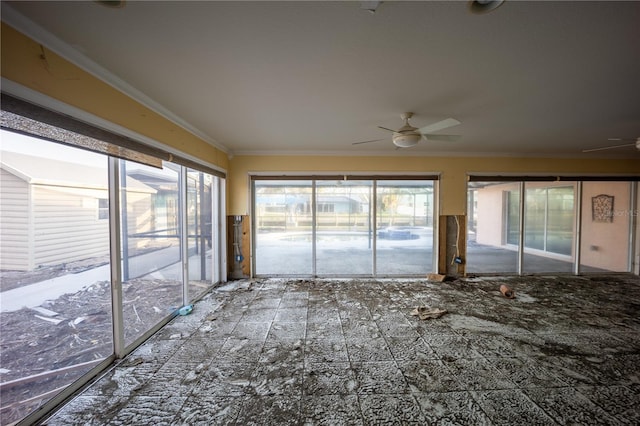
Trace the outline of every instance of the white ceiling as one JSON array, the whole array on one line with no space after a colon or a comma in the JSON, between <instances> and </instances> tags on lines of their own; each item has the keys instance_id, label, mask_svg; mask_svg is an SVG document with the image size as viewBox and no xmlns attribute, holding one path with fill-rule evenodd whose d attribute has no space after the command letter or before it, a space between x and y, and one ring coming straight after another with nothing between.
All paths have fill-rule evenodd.
<instances>
[{"instance_id":1,"label":"white ceiling","mask_svg":"<svg viewBox=\"0 0 640 426\"><path fill-rule=\"evenodd\" d=\"M372 155L503 155L591 157L610 156L640 158L634 147L583 155L581 149L620 144L606 139L640 137L640 2L530 2L509 0L489 14L471 14L467 2L383 2L374 15L362 9L360 2L148 2L128 1L123 8L108 8L95 2L3 2L4 6L28 18L26 26L46 30L140 92L232 154L329 153ZM421 127L452 116L463 124L440 132L462 135L457 142L423 142L411 149L395 150L389 134L376 126L401 127L400 113L414 111L413 125ZM379 138L386 141L353 146L352 142Z\"/></svg>"}]
</instances>

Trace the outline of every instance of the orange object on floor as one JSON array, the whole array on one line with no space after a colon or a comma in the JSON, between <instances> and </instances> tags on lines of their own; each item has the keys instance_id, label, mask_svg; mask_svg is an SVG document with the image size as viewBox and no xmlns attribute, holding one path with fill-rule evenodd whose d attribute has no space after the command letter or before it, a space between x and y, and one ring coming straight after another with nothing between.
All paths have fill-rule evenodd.
<instances>
[{"instance_id":1,"label":"orange object on floor","mask_svg":"<svg viewBox=\"0 0 640 426\"><path fill-rule=\"evenodd\" d=\"M500 291L503 295L505 297L511 299L515 298L515 292L507 286L505 285L501 285L500 287Z\"/></svg>"}]
</instances>

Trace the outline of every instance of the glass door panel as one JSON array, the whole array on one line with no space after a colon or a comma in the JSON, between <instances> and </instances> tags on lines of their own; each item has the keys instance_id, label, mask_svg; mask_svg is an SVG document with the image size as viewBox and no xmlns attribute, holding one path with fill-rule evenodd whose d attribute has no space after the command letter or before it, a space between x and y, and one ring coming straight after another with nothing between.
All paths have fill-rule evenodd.
<instances>
[{"instance_id":1,"label":"glass door panel","mask_svg":"<svg viewBox=\"0 0 640 426\"><path fill-rule=\"evenodd\" d=\"M168 163L161 169L121 160L120 165L121 181L122 271L124 332L126 345L130 344L183 304L183 279L180 244L180 199L179 166Z\"/></svg>"},{"instance_id":2,"label":"glass door panel","mask_svg":"<svg viewBox=\"0 0 640 426\"><path fill-rule=\"evenodd\" d=\"M556 183L544 182L526 182L525 187L525 215L523 272L530 273L564 272L569 273L574 271L574 259L573 250L575 238L575 183L569 182Z\"/></svg>"},{"instance_id":3,"label":"glass door panel","mask_svg":"<svg viewBox=\"0 0 640 426\"><path fill-rule=\"evenodd\" d=\"M348 181L317 181L316 186L316 275L373 275L373 268L372 190L373 186L372 181Z\"/></svg>"},{"instance_id":4,"label":"glass door panel","mask_svg":"<svg viewBox=\"0 0 640 426\"><path fill-rule=\"evenodd\" d=\"M571 256L573 248L574 220L574 187L565 187L563 188L549 188L547 192L548 212L546 239L545 249L549 252Z\"/></svg>"},{"instance_id":5,"label":"glass door panel","mask_svg":"<svg viewBox=\"0 0 640 426\"><path fill-rule=\"evenodd\" d=\"M112 314L109 247L109 213L107 156L1 130L0 157L3 166L0 170L0 268L3 272L0 284L0 364L2 368L0 398L0 424L13 424L40 407L113 353Z\"/></svg>"},{"instance_id":6,"label":"glass door panel","mask_svg":"<svg viewBox=\"0 0 640 426\"><path fill-rule=\"evenodd\" d=\"M546 188L526 188L525 193L525 247L540 250L545 250L546 212L547 205L546 200Z\"/></svg>"},{"instance_id":7,"label":"glass door panel","mask_svg":"<svg viewBox=\"0 0 640 426\"><path fill-rule=\"evenodd\" d=\"M468 189L468 212L469 216L467 236L467 260L466 271L472 273L517 273L518 265L519 217L520 184L512 182L470 182Z\"/></svg>"},{"instance_id":8,"label":"glass door panel","mask_svg":"<svg viewBox=\"0 0 640 426\"><path fill-rule=\"evenodd\" d=\"M520 237L520 225L519 221L520 215L520 189L512 189L505 192L506 202L507 206L506 243L517 247L519 245Z\"/></svg>"},{"instance_id":9,"label":"glass door panel","mask_svg":"<svg viewBox=\"0 0 640 426\"><path fill-rule=\"evenodd\" d=\"M376 249L376 275L402 275L425 274L433 270L433 223L434 189L433 181L377 181L376 198L377 202L376 219L377 244Z\"/></svg>"},{"instance_id":10,"label":"glass door panel","mask_svg":"<svg viewBox=\"0 0 640 426\"><path fill-rule=\"evenodd\" d=\"M213 270L211 278L214 284L223 281L223 258L227 257L223 255L226 245L226 237L222 238L223 230L222 226L224 207L224 179L216 176L212 176L212 235L211 262Z\"/></svg>"},{"instance_id":11,"label":"glass door panel","mask_svg":"<svg viewBox=\"0 0 640 426\"><path fill-rule=\"evenodd\" d=\"M312 248L312 184L310 180L301 181L279 180L255 180L254 184L255 270L255 275L313 275Z\"/></svg>"},{"instance_id":12,"label":"glass door panel","mask_svg":"<svg viewBox=\"0 0 640 426\"><path fill-rule=\"evenodd\" d=\"M208 289L212 282L212 249L213 245L212 212L212 175L188 168L187 175L187 218L188 240L188 273L189 283L188 290L190 300Z\"/></svg>"}]
</instances>

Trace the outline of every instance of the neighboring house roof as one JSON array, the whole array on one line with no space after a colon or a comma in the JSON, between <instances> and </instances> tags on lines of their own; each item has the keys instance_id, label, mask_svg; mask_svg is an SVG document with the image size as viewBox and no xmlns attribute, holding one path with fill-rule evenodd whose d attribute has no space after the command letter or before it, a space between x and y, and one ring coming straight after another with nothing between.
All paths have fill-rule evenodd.
<instances>
[{"instance_id":1,"label":"neighboring house roof","mask_svg":"<svg viewBox=\"0 0 640 426\"><path fill-rule=\"evenodd\" d=\"M155 171L157 170L137 169L127 169L127 175L153 188L158 191L177 191L178 187L178 174L174 172L161 170Z\"/></svg>"},{"instance_id":2,"label":"neighboring house roof","mask_svg":"<svg viewBox=\"0 0 640 426\"><path fill-rule=\"evenodd\" d=\"M105 168L86 165L7 151L3 151L0 156L0 168L31 184L80 188L103 189L108 189L108 177ZM156 193L154 189L130 177L127 177L127 188L140 192Z\"/></svg>"},{"instance_id":3,"label":"neighboring house roof","mask_svg":"<svg viewBox=\"0 0 640 426\"><path fill-rule=\"evenodd\" d=\"M347 204L351 203L366 204L368 201L361 201L353 197L341 195L317 195L317 202L326 203L342 203ZM282 204L283 198L283 194L262 194L257 196L257 203ZM305 203L309 201L310 194L305 196L293 194L285 194L284 197L285 204Z\"/></svg>"},{"instance_id":4,"label":"neighboring house roof","mask_svg":"<svg viewBox=\"0 0 640 426\"><path fill-rule=\"evenodd\" d=\"M339 203L337 202L346 203L357 203L359 204L364 202L352 197L340 195L318 195L317 198L318 202L327 203Z\"/></svg>"}]
</instances>

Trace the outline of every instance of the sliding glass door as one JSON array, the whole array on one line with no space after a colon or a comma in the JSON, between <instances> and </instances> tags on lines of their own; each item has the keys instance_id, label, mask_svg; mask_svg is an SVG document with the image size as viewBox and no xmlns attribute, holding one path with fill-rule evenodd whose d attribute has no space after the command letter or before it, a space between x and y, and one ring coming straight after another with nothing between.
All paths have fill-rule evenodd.
<instances>
[{"instance_id":1,"label":"sliding glass door","mask_svg":"<svg viewBox=\"0 0 640 426\"><path fill-rule=\"evenodd\" d=\"M421 180L363 179L352 176L342 179L329 179L311 178L303 180L252 178L254 230L254 275L351 276L421 275L432 271L433 251L434 181L430 179Z\"/></svg>"},{"instance_id":2,"label":"sliding glass door","mask_svg":"<svg viewBox=\"0 0 640 426\"><path fill-rule=\"evenodd\" d=\"M308 180L259 180L254 182L254 207L255 275L313 275L312 235L313 223L313 211L312 182Z\"/></svg>"},{"instance_id":3,"label":"sliding glass door","mask_svg":"<svg viewBox=\"0 0 640 426\"><path fill-rule=\"evenodd\" d=\"M180 193L179 174L170 164L159 169L120 159L121 186L122 276L123 302L125 345L132 343L148 330L150 323L154 324L165 317L182 304L183 294L181 255L181 234L178 213Z\"/></svg>"},{"instance_id":4,"label":"sliding glass door","mask_svg":"<svg viewBox=\"0 0 640 426\"><path fill-rule=\"evenodd\" d=\"M434 197L434 181L382 180L377 182L376 193L377 208L376 223L377 240L376 263L376 270L379 275L415 274L425 274L433 270L433 251L434 219L433 215Z\"/></svg>"},{"instance_id":5,"label":"sliding glass door","mask_svg":"<svg viewBox=\"0 0 640 426\"><path fill-rule=\"evenodd\" d=\"M186 255L188 259L188 293L190 298L197 296L210 288L213 278L213 264L216 242L213 223L214 213L213 207L216 196L216 180L220 178L192 169L187 169L187 197L186 201L187 229L187 251Z\"/></svg>"},{"instance_id":6,"label":"sliding glass door","mask_svg":"<svg viewBox=\"0 0 640 426\"><path fill-rule=\"evenodd\" d=\"M316 238L316 275L373 275L373 259L372 194L372 181L336 180L338 181L316 181Z\"/></svg>"},{"instance_id":7,"label":"sliding glass door","mask_svg":"<svg viewBox=\"0 0 640 426\"><path fill-rule=\"evenodd\" d=\"M545 182L525 182L524 245L525 256L522 269L524 273L545 272L564 272L569 273L574 270L574 262L573 248L575 244L575 192L576 184L572 182L553 183Z\"/></svg>"},{"instance_id":8,"label":"sliding glass door","mask_svg":"<svg viewBox=\"0 0 640 426\"><path fill-rule=\"evenodd\" d=\"M0 377L0 424L13 424L34 410L113 354L112 309L110 277L107 157L102 155L0 130L2 140L0 178L0 270L2 274L0 282L0 363L2 370Z\"/></svg>"},{"instance_id":9,"label":"sliding glass door","mask_svg":"<svg viewBox=\"0 0 640 426\"><path fill-rule=\"evenodd\" d=\"M78 388L87 373L94 374L116 358L124 355L171 318L182 305L189 303L214 284L213 279L221 276L220 215L224 206L221 178L168 161L154 167L40 139L0 130L2 142L0 153L0 273L0 347L2 371L0 379L0 424L11 424L48 404L55 405L57 398ZM214 261L214 247L218 252Z\"/></svg>"},{"instance_id":10,"label":"sliding glass door","mask_svg":"<svg viewBox=\"0 0 640 426\"><path fill-rule=\"evenodd\" d=\"M469 211L467 266L467 273L548 273L599 272L630 272L631 242L634 212L632 208L633 183L628 181L565 181L487 182L472 180L468 187ZM520 187L524 187L524 199L520 195ZM520 223L524 223L524 229L520 230ZM523 221L519 219L523 210Z\"/></svg>"},{"instance_id":11,"label":"sliding glass door","mask_svg":"<svg viewBox=\"0 0 640 426\"><path fill-rule=\"evenodd\" d=\"M520 184L509 182L470 182L468 189L468 212L467 263L466 268L467 272L482 273L516 273L518 269L518 249L520 230Z\"/></svg>"}]
</instances>

